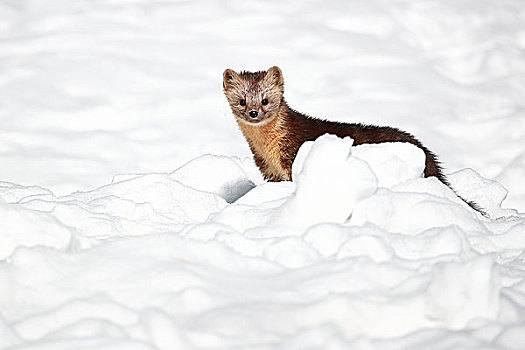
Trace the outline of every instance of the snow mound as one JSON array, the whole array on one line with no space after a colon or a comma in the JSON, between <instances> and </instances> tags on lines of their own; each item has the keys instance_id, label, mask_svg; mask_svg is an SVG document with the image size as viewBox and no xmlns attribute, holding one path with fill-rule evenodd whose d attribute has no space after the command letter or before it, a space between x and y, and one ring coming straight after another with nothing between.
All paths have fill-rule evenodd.
<instances>
[{"instance_id":1,"label":"snow mound","mask_svg":"<svg viewBox=\"0 0 525 350\"><path fill-rule=\"evenodd\" d=\"M377 178L367 163L357 158L352 156L351 147L354 141L349 138L341 139L334 135L326 135L319 137L315 142L308 142L302 145L292 168L292 178L296 185L295 192L279 209L272 221L278 224L296 225L305 228L320 222L332 222L343 223L347 220L356 204L364 198L373 194L377 187Z\"/></svg>"},{"instance_id":2,"label":"snow mound","mask_svg":"<svg viewBox=\"0 0 525 350\"><path fill-rule=\"evenodd\" d=\"M0 203L0 218L2 234L0 248L0 259L6 259L20 246L47 246L61 249L65 249L69 244L72 237L71 233L68 227L56 220L54 216L49 214L31 210L13 205L9 205L5 203Z\"/></svg>"},{"instance_id":3,"label":"snow mound","mask_svg":"<svg viewBox=\"0 0 525 350\"><path fill-rule=\"evenodd\" d=\"M515 350L522 341L524 277L525 218L501 208L502 188L470 172L469 178L478 180L477 195L491 203L490 212L506 214L497 219L487 219L472 210L436 178L422 178L423 153L413 145L392 143L352 147L352 139L326 135L302 146L293 168L294 182L260 183L252 174L253 164L236 158L208 155L198 157L171 173L117 175L112 183L93 190L58 197L45 189L2 183L0 259L0 292L0 331L2 347L87 348L243 348L304 348L315 343L322 349L329 343L341 348L376 347L380 339L403 349L428 348L442 336L469 349L479 349L479 344L492 343ZM457 186L462 178L455 174Z\"/></svg>"},{"instance_id":4,"label":"snow mound","mask_svg":"<svg viewBox=\"0 0 525 350\"><path fill-rule=\"evenodd\" d=\"M255 185L245 170L243 169L239 159L220 156L204 155L189 162L184 165L170 174L170 178L198 190L210 192L215 194L225 199L228 203L232 203L252 189Z\"/></svg>"}]
</instances>

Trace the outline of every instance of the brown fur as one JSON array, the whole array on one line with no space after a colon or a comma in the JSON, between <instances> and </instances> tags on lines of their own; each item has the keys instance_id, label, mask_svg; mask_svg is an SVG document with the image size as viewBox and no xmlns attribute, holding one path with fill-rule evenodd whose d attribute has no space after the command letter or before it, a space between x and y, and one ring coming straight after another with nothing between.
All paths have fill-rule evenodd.
<instances>
[{"instance_id":1,"label":"brown fur","mask_svg":"<svg viewBox=\"0 0 525 350\"><path fill-rule=\"evenodd\" d=\"M326 133L334 134L340 137L349 136L354 139L354 145L369 143L398 142L410 142L424 151L426 158L424 177L434 176L446 185L451 187L442 171L436 156L409 133L390 127L334 122L309 117L290 108L283 98L284 84L281 70L277 67L273 67L266 71L237 73L227 68L223 75L223 83L224 91L233 112L254 156L255 163L259 167L265 178L271 181L291 180L291 167L300 146L307 141L312 141ZM477 205L462 198L466 203L479 212L484 213ZM269 101L265 106L262 102L263 98ZM255 110L257 117L250 116ZM241 105L240 100L245 100L245 105Z\"/></svg>"}]
</instances>

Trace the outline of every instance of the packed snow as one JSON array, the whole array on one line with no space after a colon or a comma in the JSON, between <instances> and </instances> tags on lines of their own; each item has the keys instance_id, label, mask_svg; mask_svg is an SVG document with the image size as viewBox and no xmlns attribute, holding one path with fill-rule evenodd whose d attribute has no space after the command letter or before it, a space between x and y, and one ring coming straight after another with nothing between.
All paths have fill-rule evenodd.
<instances>
[{"instance_id":1,"label":"packed snow","mask_svg":"<svg viewBox=\"0 0 525 350\"><path fill-rule=\"evenodd\" d=\"M468 349L525 349L525 6L521 0L407 1L232 1L0 0L0 296L0 349ZM302 145L292 167L292 182L265 183L237 126L221 89L223 69L262 70L278 64L284 72L285 96L292 107L315 116L334 120L395 126L412 133L439 156L454 191L435 178L424 178L424 153L412 144L392 143L353 146L353 139L326 135ZM483 217L457 196L477 202L489 214Z\"/></svg>"}]
</instances>

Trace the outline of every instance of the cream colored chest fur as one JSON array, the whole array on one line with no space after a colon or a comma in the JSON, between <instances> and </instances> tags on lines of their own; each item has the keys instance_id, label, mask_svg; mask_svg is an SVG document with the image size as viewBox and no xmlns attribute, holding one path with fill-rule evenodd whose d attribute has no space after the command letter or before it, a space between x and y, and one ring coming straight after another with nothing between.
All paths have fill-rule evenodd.
<instances>
[{"instance_id":1,"label":"cream colored chest fur","mask_svg":"<svg viewBox=\"0 0 525 350\"><path fill-rule=\"evenodd\" d=\"M242 131L245 137L249 143L256 156L264 159L266 167L264 167L260 170L268 177L276 177L282 180L288 180L290 175L288 171L284 169L281 163L281 155L280 144L281 140L284 135L277 119L264 125L258 125L254 126L243 123L239 123Z\"/></svg>"}]
</instances>

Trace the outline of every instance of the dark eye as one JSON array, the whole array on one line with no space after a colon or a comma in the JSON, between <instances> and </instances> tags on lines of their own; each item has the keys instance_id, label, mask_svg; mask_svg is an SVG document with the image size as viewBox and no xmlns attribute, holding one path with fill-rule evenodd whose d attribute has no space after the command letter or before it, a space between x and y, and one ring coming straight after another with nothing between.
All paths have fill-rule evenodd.
<instances>
[{"instance_id":1,"label":"dark eye","mask_svg":"<svg viewBox=\"0 0 525 350\"><path fill-rule=\"evenodd\" d=\"M241 99L240 101L240 105L243 106L247 105L246 104L246 100L245 99Z\"/></svg>"},{"instance_id":2,"label":"dark eye","mask_svg":"<svg viewBox=\"0 0 525 350\"><path fill-rule=\"evenodd\" d=\"M268 103L268 101L266 98L262 100L262 104L265 105L269 104Z\"/></svg>"}]
</instances>

